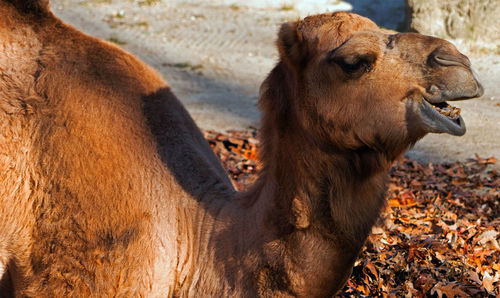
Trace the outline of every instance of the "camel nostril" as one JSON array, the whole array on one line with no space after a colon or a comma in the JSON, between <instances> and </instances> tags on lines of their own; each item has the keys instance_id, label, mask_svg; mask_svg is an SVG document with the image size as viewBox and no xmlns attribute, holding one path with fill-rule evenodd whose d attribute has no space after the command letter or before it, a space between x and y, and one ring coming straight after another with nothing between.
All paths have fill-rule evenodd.
<instances>
[{"instance_id":1,"label":"camel nostril","mask_svg":"<svg viewBox=\"0 0 500 298\"><path fill-rule=\"evenodd\" d=\"M438 55L434 56L434 60L438 63L444 66L450 66L455 65L457 66L464 65L464 63L460 63L462 62L457 59L453 59L457 57L451 56L436 56Z\"/></svg>"},{"instance_id":2,"label":"camel nostril","mask_svg":"<svg viewBox=\"0 0 500 298\"><path fill-rule=\"evenodd\" d=\"M432 52L429 56L428 61L434 63L436 63L442 66L463 66L470 67L470 62L467 57L459 53L455 54L451 54L440 49L437 49Z\"/></svg>"}]
</instances>

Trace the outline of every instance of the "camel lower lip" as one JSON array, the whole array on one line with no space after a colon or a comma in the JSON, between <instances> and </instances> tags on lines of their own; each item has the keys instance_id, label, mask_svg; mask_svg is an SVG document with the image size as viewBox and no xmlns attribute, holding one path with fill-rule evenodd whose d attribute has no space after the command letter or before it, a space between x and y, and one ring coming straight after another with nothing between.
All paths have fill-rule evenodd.
<instances>
[{"instance_id":1,"label":"camel lower lip","mask_svg":"<svg viewBox=\"0 0 500 298\"><path fill-rule=\"evenodd\" d=\"M460 110L449 105L445 102L432 104L430 103L424 98L422 101L422 105L421 110L423 115L426 119L429 125L433 128L432 132L443 133L448 133L453 135L460 136L464 134L466 130L464 122L460 115Z\"/></svg>"}]
</instances>

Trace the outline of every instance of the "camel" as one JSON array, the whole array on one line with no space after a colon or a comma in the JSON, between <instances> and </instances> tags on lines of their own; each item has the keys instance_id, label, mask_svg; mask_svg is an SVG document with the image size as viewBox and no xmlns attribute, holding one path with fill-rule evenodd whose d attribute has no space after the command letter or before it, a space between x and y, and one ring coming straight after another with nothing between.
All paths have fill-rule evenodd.
<instances>
[{"instance_id":1,"label":"camel","mask_svg":"<svg viewBox=\"0 0 500 298\"><path fill-rule=\"evenodd\" d=\"M116 46L86 35L56 18L50 10L48 0L0 0L0 211L0 261L2 294L17 296L223 297L232 296L320 297L336 294L347 280L359 252L384 204L385 179L393 161L427 133L465 134L465 123L457 110L445 102L480 97L484 90L473 74L469 60L447 41L414 33L395 33L384 30L368 19L349 12L320 14L281 25L277 40L279 60L261 86L259 104L262 111L261 153L263 168L256 183L247 191L237 193L197 126L168 85L153 69Z\"/></svg>"}]
</instances>

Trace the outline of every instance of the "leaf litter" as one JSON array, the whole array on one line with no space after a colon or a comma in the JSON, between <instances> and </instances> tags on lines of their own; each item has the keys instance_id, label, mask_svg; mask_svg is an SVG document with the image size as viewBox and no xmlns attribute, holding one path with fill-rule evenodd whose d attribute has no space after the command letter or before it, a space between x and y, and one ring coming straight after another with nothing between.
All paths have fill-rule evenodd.
<instances>
[{"instance_id":1,"label":"leaf litter","mask_svg":"<svg viewBox=\"0 0 500 298\"><path fill-rule=\"evenodd\" d=\"M395 162L391 170L387 193L387 204L358 258L350 278L339 297L362 296L401 297L494 297L500 294L500 172L490 165L498 163L494 157L485 158L477 157L463 162L424 165L412 159L402 158ZM225 134L206 130L204 135L238 190L244 190L257 179L257 173L261 166L257 158L258 144L255 128L245 131L229 131Z\"/></svg>"}]
</instances>

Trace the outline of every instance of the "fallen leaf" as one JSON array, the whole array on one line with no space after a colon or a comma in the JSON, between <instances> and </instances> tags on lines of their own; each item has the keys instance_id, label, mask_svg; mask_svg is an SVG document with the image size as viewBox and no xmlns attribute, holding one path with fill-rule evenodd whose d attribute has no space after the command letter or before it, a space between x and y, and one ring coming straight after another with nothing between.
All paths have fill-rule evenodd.
<instances>
[{"instance_id":1,"label":"fallen leaf","mask_svg":"<svg viewBox=\"0 0 500 298\"><path fill-rule=\"evenodd\" d=\"M478 235L477 243L483 246L486 246L486 244L491 243L491 244L495 249L500 250L500 247L496 238L497 238L500 233L494 230L490 230L483 232L479 237Z\"/></svg>"},{"instance_id":2,"label":"fallen leaf","mask_svg":"<svg viewBox=\"0 0 500 298\"><path fill-rule=\"evenodd\" d=\"M457 297L455 296L462 297L468 297L467 293L463 292L456 284L452 283L446 284L441 283L443 282L439 282L432 288L431 293L432 295L437 294L439 298L443 298L443 293L447 297Z\"/></svg>"},{"instance_id":3,"label":"fallen leaf","mask_svg":"<svg viewBox=\"0 0 500 298\"><path fill-rule=\"evenodd\" d=\"M482 283L482 281L480 279L478 274L474 271L470 272L469 275L470 279L477 283L479 285L483 284Z\"/></svg>"},{"instance_id":4,"label":"fallen leaf","mask_svg":"<svg viewBox=\"0 0 500 298\"><path fill-rule=\"evenodd\" d=\"M490 295L494 295L494 288L493 284L494 280L492 276L487 272L485 272L483 276L483 280L482 283L483 287L487 290Z\"/></svg>"},{"instance_id":5,"label":"fallen leaf","mask_svg":"<svg viewBox=\"0 0 500 298\"><path fill-rule=\"evenodd\" d=\"M365 267L370 270L370 272L374 275L375 279L378 279L378 273L374 265L372 264L374 263L369 263L365 264Z\"/></svg>"}]
</instances>

